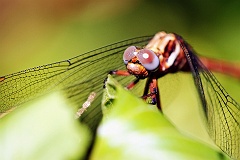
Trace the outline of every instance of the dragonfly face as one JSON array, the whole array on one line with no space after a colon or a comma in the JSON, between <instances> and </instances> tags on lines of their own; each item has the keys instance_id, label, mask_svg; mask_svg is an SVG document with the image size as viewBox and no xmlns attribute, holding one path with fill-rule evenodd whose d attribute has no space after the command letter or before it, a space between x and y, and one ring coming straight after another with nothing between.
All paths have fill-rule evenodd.
<instances>
[{"instance_id":1,"label":"dragonfly face","mask_svg":"<svg viewBox=\"0 0 240 160\"><path fill-rule=\"evenodd\" d=\"M164 32L158 32L154 37L148 44L145 48L142 49L134 46L131 46L126 49L123 55L123 60L129 73L136 76L136 77L141 79L146 78L148 77L150 73L156 77L158 78L168 73L175 72L182 70L188 70L189 72L189 69L186 58L184 52L179 43L177 35L173 34L168 34Z\"/></svg>"},{"instance_id":2,"label":"dragonfly face","mask_svg":"<svg viewBox=\"0 0 240 160\"><path fill-rule=\"evenodd\" d=\"M149 72L153 72L157 70L159 66L159 60L157 56L153 51L146 49L138 49L134 46L129 46L125 51L123 55L123 60L126 65L128 72L133 75L140 78L144 78L148 77L149 73Z\"/></svg>"}]
</instances>

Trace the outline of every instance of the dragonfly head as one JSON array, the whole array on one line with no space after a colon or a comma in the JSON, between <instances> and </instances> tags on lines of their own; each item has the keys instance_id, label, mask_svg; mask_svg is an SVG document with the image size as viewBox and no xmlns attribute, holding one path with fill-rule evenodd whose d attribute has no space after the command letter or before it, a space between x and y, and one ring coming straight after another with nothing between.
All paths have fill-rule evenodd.
<instances>
[{"instance_id":1,"label":"dragonfly head","mask_svg":"<svg viewBox=\"0 0 240 160\"><path fill-rule=\"evenodd\" d=\"M157 56L152 50L146 49L141 49L137 48L134 46L129 46L125 51L123 55L123 60L127 68L129 73L136 76L141 78L145 78L148 76L149 72L153 72L157 70L159 66L160 62L158 57Z\"/></svg>"}]
</instances>

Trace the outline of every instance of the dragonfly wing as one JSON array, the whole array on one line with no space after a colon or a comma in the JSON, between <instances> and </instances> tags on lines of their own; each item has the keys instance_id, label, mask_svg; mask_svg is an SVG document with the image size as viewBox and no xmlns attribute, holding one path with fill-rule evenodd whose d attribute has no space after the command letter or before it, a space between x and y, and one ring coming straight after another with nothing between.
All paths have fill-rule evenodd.
<instances>
[{"instance_id":1,"label":"dragonfly wing","mask_svg":"<svg viewBox=\"0 0 240 160\"><path fill-rule=\"evenodd\" d=\"M91 128L95 128L101 114L101 103L103 84L104 79L107 77L107 73L111 70L120 69L124 69L125 66L122 60L122 55L125 49L131 45L145 46L153 36L145 36L131 39L112 44L86 53L81 54L71 59L54 63L32 68L19 72L1 77L0 80L0 113L7 113L14 108L26 102L42 95L44 95L55 90L59 90L63 91L73 104L79 107L86 101L91 92L96 92L96 97L89 108L87 110L86 114L84 113L82 117L83 121L88 121ZM123 82L129 80L128 78L124 80L120 78L118 79Z\"/></svg>"},{"instance_id":2,"label":"dragonfly wing","mask_svg":"<svg viewBox=\"0 0 240 160\"><path fill-rule=\"evenodd\" d=\"M194 81L199 93L202 103L203 109L206 119L209 134L216 144L225 152L230 156L235 159L239 159L240 157L240 106L225 90L215 77L203 64L194 53L192 50L186 50L187 46L181 46L185 49L185 53L194 78Z\"/></svg>"}]
</instances>

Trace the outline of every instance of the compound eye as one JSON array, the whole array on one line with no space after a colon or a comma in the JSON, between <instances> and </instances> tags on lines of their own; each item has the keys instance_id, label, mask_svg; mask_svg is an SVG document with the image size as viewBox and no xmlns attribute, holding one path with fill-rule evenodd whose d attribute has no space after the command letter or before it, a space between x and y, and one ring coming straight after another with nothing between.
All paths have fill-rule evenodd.
<instances>
[{"instance_id":1,"label":"compound eye","mask_svg":"<svg viewBox=\"0 0 240 160\"><path fill-rule=\"evenodd\" d=\"M152 71L158 68L160 61L159 63L159 58L157 56L153 51L146 49L142 49L142 51L141 49L137 55L137 57L139 61L147 70Z\"/></svg>"},{"instance_id":2,"label":"compound eye","mask_svg":"<svg viewBox=\"0 0 240 160\"><path fill-rule=\"evenodd\" d=\"M135 53L136 55L135 50L136 52L136 47L135 46L132 46L128 47L125 51L123 55L123 60L126 65L132 58L136 56Z\"/></svg>"}]
</instances>

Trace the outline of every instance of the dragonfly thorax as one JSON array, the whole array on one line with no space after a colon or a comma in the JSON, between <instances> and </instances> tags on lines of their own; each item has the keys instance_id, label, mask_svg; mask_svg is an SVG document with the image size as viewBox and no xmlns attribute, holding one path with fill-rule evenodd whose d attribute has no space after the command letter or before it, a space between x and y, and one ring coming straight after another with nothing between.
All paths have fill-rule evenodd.
<instances>
[{"instance_id":1,"label":"dragonfly thorax","mask_svg":"<svg viewBox=\"0 0 240 160\"><path fill-rule=\"evenodd\" d=\"M153 51L159 58L160 63L158 71L160 75L161 74L165 72L167 73L176 72L177 72L181 70L184 71L189 69L186 57L184 52L180 44L180 37L178 37L178 35L170 33L170 34L163 32L158 32L145 48Z\"/></svg>"}]
</instances>

